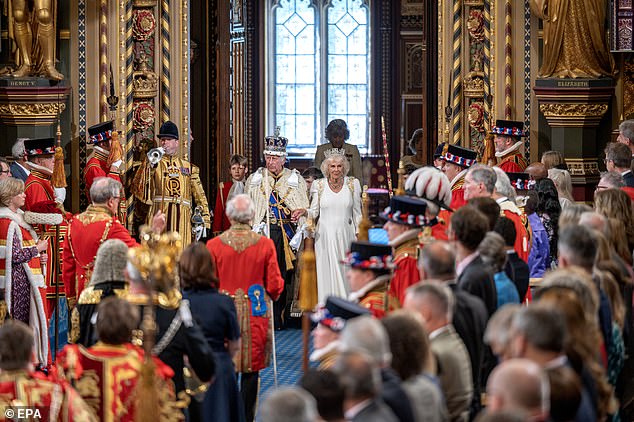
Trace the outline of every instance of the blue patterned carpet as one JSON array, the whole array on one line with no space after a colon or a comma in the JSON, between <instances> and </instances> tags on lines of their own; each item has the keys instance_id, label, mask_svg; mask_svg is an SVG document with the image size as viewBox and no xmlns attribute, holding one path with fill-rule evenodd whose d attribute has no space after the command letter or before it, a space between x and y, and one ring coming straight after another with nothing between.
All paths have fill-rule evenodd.
<instances>
[{"instance_id":1,"label":"blue patterned carpet","mask_svg":"<svg viewBox=\"0 0 634 422\"><path fill-rule=\"evenodd\" d=\"M302 375L302 331L297 329L288 329L276 332L278 377L278 386L297 384ZM266 396L268 390L274 387L274 379L273 362L270 366L261 372L260 383L259 402ZM312 351L312 341L311 348L309 352Z\"/></svg>"}]
</instances>

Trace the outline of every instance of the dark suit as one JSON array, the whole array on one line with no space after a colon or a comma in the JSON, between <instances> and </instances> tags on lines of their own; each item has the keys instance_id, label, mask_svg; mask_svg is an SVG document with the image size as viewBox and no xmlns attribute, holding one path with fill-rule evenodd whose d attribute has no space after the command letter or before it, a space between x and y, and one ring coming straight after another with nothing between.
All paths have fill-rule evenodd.
<instances>
[{"instance_id":1,"label":"dark suit","mask_svg":"<svg viewBox=\"0 0 634 422\"><path fill-rule=\"evenodd\" d=\"M518 291L521 302L524 301L529 285L530 274L528 264L521 259L515 251L507 253L507 259L504 271L514 283Z\"/></svg>"},{"instance_id":2,"label":"dark suit","mask_svg":"<svg viewBox=\"0 0 634 422\"><path fill-rule=\"evenodd\" d=\"M629 187L634 187L634 175L631 170L622 175L626 186Z\"/></svg>"},{"instance_id":3,"label":"dark suit","mask_svg":"<svg viewBox=\"0 0 634 422\"><path fill-rule=\"evenodd\" d=\"M28 176L27 172L19 165L15 162L14 162L10 164L10 168L12 177L19 179L25 182Z\"/></svg>"},{"instance_id":4,"label":"dark suit","mask_svg":"<svg viewBox=\"0 0 634 422\"><path fill-rule=\"evenodd\" d=\"M351 418L350 421L355 422L398 422L398 420L394 414L386 404L381 399L374 399L369 405L365 407L358 413Z\"/></svg>"},{"instance_id":5,"label":"dark suit","mask_svg":"<svg viewBox=\"0 0 634 422\"><path fill-rule=\"evenodd\" d=\"M409 399L401 385L401 381L397 374L390 368L383 368L381 371L382 384L381 393L381 398L385 403L389 407L400 422L414 422L414 413Z\"/></svg>"},{"instance_id":6,"label":"dark suit","mask_svg":"<svg viewBox=\"0 0 634 422\"><path fill-rule=\"evenodd\" d=\"M465 291L459 289L455 282L448 285L454 293L455 301L452 323L457 333L464 343L470 358L471 364L474 393L472 407L472 414L476 415L480 408L480 377L483 360L483 354L484 348L483 337L488 318L487 309L481 299Z\"/></svg>"},{"instance_id":7,"label":"dark suit","mask_svg":"<svg viewBox=\"0 0 634 422\"><path fill-rule=\"evenodd\" d=\"M458 287L482 299L487 309L489 318L497 309L497 293L491 270L484 264L479 254L474 260L469 263L460 275L457 280Z\"/></svg>"}]
</instances>

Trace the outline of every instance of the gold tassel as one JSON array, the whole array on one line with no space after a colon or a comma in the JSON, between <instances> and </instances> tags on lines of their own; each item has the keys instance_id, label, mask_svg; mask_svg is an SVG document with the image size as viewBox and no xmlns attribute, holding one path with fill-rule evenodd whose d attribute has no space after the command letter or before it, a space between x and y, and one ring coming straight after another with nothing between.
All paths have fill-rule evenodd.
<instances>
[{"instance_id":1,"label":"gold tassel","mask_svg":"<svg viewBox=\"0 0 634 422\"><path fill-rule=\"evenodd\" d=\"M481 162L486 165L494 166L497 164L497 160L495 156L495 146L494 142L495 134L490 133L485 136L484 141L484 149L482 154L482 158Z\"/></svg>"},{"instance_id":2,"label":"gold tassel","mask_svg":"<svg viewBox=\"0 0 634 422\"><path fill-rule=\"evenodd\" d=\"M299 293L300 307L303 311L308 312L313 310L317 304L318 301L316 277L316 259L313 245L314 239L305 239L304 251L301 256L301 261L300 266L302 269L300 281L300 289Z\"/></svg>"},{"instance_id":3,"label":"gold tassel","mask_svg":"<svg viewBox=\"0 0 634 422\"><path fill-rule=\"evenodd\" d=\"M118 131L112 131L112 134L110 144L110 153L107 162L109 167L115 162L123 158L123 152L122 147L119 141L119 135Z\"/></svg>"},{"instance_id":4,"label":"gold tassel","mask_svg":"<svg viewBox=\"0 0 634 422\"><path fill-rule=\"evenodd\" d=\"M66 180L64 165L64 152L61 146L61 128L58 122L57 129L57 145L55 149L54 160L54 166L53 173L51 181L52 185L56 188L63 188L67 187Z\"/></svg>"},{"instance_id":5,"label":"gold tassel","mask_svg":"<svg viewBox=\"0 0 634 422\"><path fill-rule=\"evenodd\" d=\"M369 229L373 226L369 218L369 204L370 200L368 192L368 186L364 184L363 188L362 199L362 218L359 224L358 233L358 241L369 241Z\"/></svg>"}]
</instances>

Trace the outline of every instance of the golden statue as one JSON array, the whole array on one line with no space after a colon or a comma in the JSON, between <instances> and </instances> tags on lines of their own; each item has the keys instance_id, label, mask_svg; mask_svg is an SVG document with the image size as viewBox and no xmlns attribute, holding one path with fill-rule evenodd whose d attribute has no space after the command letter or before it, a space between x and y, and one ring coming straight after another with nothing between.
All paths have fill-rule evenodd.
<instances>
[{"instance_id":1,"label":"golden statue","mask_svg":"<svg viewBox=\"0 0 634 422\"><path fill-rule=\"evenodd\" d=\"M55 80L61 80L65 77L55 69L56 28L56 0L8 0L8 7L6 11L8 15L9 38L12 42L11 50L16 56L17 69L10 74L15 77L42 76Z\"/></svg>"},{"instance_id":2,"label":"golden statue","mask_svg":"<svg viewBox=\"0 0 634 422\"><path fill-rule=\"evenodd\" d=\"M607 5L605 0L531 0L531 8L538 17L544 20L544 52L543 61L539 77L570 78L595 78L614 75L614 61L609 51L605 29Z\"/></svg>"}]
</instances>

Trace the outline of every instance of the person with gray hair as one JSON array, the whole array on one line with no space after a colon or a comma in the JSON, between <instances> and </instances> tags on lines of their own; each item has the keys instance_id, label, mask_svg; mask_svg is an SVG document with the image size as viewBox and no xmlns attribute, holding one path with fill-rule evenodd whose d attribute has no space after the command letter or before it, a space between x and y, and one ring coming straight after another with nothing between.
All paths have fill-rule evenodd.
<instances>
[{"instance_id":1,"label":"person with gray hair","mask_svg":"<svg viewBox=\"0 0 634 422\"><path fill-rule=\"evenodd\" d=\"M120 239L109 239L102 243L97 252L94 263L94 269L88 285L82 292L79 297L71 319L72 325L70 332L72 343L81 344L85 347L90 347L97 342L95 318L97 307L102 300L111 296L123 297L127 293L128 285L125 275L127 261L128 245Z\"/></svg>"},{"instance_id":2,"label":"person with gray hair","mask_svg":"<svg viewBox=\"0 0 634 422\"><path fill-rule=\"evenodd\" d=\"M634 156L634 120L626 120L621 122L619 126L619 135L616 141L624 144L629 147L633 158Z\"/></svg>"},{"instance_id":3,"label":"person with gray hair","mask_svg":"<svg viewBox=\"0 0 634 422\"><path fill-rule=\"evenodd\" d=\"M607 171L601 173L601 176L599 182L596 187L595 192L601 191L607 189L620 189L626 186L623 177L619 172L615 171Z\"/></svg>"},{"instance_id":4,"label":"person with gray hair","mask_svg":"<svg viewBox=\"0 0 634 422\"><path fill-rule=\"evenodd\" d=\"M401 385L401 381L396 374L390 367L391 359L391 354L389 346L389 338L385 329L379 321L369 316L360 316L349 321L342 332L340 339L342 351L359 351L368 355L379 366L382 385L380 396L391 409L400 421L414 421L414 415L412 406Z\"/></svg>"},{"instance_id":5,"label":"person with gray hair","mask_svg":"<svg viewBox=\"0 0 634 422\"><path fill-rule=\"evenodd\" d=\"M489 345L493 353L501 360L506 360L512 358L511 347L512 334L511 327L515 315L519 312L521 308L519 304L508 304L497 310L488 322L484 336L484 342Z\"/></svg>"},{"instance_id":6,"label":"person with gray hair","mask_svg":"<svg viewBox=\"0 0 634 422\"><path fill-rule=\"evenodd\" d=\"M493 195L498 176L492 168L483 164L476 164L470 168L465 177L464 189L465 191L465 199L468 200L472 198L484 196L489 197Z\"/></svg>"},{"instance_id":7,"label":"person with gray hair","mask_svg":"<svg viewBox=\"0 0 634 422\"><path fill-rule=\"evenodd\" d=\"M410 287L407 291L404 308L420 314L428 331L432 350L441 369L439 375L441 387L445 396L450 420L455 421L468 421L473 392L473 374L469 357L464 343L456 332L452 324L453 295L448 287L436 282L422 282Z\"/></svg>"},{"instance_id":8,"label":"person with gray hair","mask_svg":"<svg viewBox=\"0 0 634 422\"><path fill-rule=\"evenodd\" d=\"M240 194L232 198L227 204L226 214L231 224L230 228L207 242L206 246L216 264L216 274L219 280L218 289L233 298L238 317L243 345L235 359L235 372L241 374L240 385L247 422L254 421L259 384L259 372L269 365L271 351L268 346L272 335L270 318L272 301L278 301L285 286L277 259L276 246L272 240L251 230L251 224L254 214L254 203L248 195ZM275 321L275 329L282 329L281 324Z\"/></svg>"},{"instance_id":9,"label":"person with gray hair","mask_svg":"<svg viewBox=\"0 0 634 422\"><path fill-rule=\"evenodd\" d=\"M605 151L605 163L607 171L615 171L621 174L627 187L634 187L634 175L631 170L632 152L629 146L619 142L612 142L607 144Z\"/></svg>"},{"instance_id":10,"label":"person with gray hair","mask_svg":"<svg viewBox=\"0 0 634 422\"><path fill-rule=\"evenodd\" d=\"M504 270L507 259L505 244L504 240L500 234L490 231L485 236L477 249L485 265L487 264L492 271L497 293L497 308L509 303L520 304L520 299L518 291L515 285L508 276Z\"/></svg>"},{"instance_id":11,"label":"person with gray hair","mask_svg":"<svg viewBox=\"0 0 634 422\"><path fill-rule=\"evenodd\" d=\"M497 178L493 195L493 198L496 199L505 197L515 203L517 194L514 187L512 185L509 176L503 171L498 167L493 167L494 172L495 171Z\"/></svg>"},{"instance_id":12,"label":"person with gray hair","mask_svg":"<svg viewBox=\"0 0 634 422\"><path fill-rule=\"evenodd\" d=\"M10 164L11 176L17 178L25 182L27 178L30 173L27 163L25 151L24 141L30 138L17 138L11 149L12 155L14 161Z\"/></svg>"},{"instance_id":13,"label":"person with gray hair","mask_svg":"<svg viewBox=\"0 0 634 422\"><path fill-rule=\"evenodd\" d=\"M403 419L397 417L394 408L390 408L381 396L381 392L386 386L382 386L380 365L368 354L360 350L348 350L341 354L335 366L335 372L339 375L344 391L344 416L347 421L360 422L396 422ZM405 398L405 392L401 397ZM410 420L414 420L412 415Z\"/></svg>"},{"instance_id":14,"label":"person with gray hair","mask_svg":"<svg viewBox=\"0 0 634 422\"><path fill-rule=\"evenodd\" d=\"M471 363L474 395L471 410L472 416L480 411L480 373L484 356L484 347L483 338L488 317L487 309L482 299L458 287L456 279L455 266L456 255L449 242L435 241L422 248L419 255L418 265L422 281L430 280L442 282L450 288L454 296L455 301L453 313L452 323L456 331L464 343L469 355Z\"/></svg>"},{"instance_id":15,"label":"person with gray hair","mask_svg":"<svg viewBox=\"0 0 634 422\"><path fill-rule=\"evenodd\" d=\"M318 419L318 413L315 399L307 392L303 389L298 387L282 387L272 391L264 400L260 412L260 417L262 422L316 422Z\"/></svg>"},{"instance_id":16,"label":"person with gray hair","mask_svg":"<svg viewBox=\"0 0 634 422\"><path fill-rule=\"evenodd\" d=\"M113 179L105 177L95 178L90 190L90 194L92 203L85 212L74 216L68 226L67 236L63 246L62 258L63 262L62 271L62 278L69 307L72 310L85 287L89 284L99 246L107 239L118 239L122 241L130 248L138 245L124 225L118 220L117 215L120 200L123 189L121 183ZM157 232L163 231L166 223L165 216L159 211L152 220L152 229Z\"/></svg>"},{"instance_id":17,"label":"person with gray hair","mask_svg":"<svg viewBox=\"0 0 634 422\"><path fill-rule=\"evenodd\" d=\"M608 222L607 218L603 215L594 211L589 212L583 212L580 217L579 221L579 225L588 227L598 231L599 233L607 234L608 226Z\"/></svg>"},{"instance_id":18,"label":"person with gray hair","mask_svg":"<svg viewBox=\"0 0 634 422\"><path fill-rule=\"evenodd\" d=\"M231 223L245 224L250 225L254 217L255 211L253 203L248 195L244 194L237 195L228 202L226 208L226 214Z\"/></svg>"}]
</instances>

